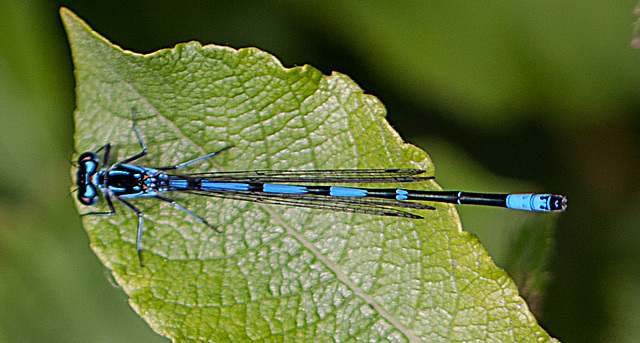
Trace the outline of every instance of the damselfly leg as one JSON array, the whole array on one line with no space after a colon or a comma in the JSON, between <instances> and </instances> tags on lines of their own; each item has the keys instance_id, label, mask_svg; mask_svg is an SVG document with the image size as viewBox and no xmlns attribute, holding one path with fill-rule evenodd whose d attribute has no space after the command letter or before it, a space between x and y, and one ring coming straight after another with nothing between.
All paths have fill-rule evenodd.
<instances>
[{"instance_id":1,"label":"damselfly leg","mask_svg":"<svg viewBox=\"0 0 640 343\"><path fill-rule=\"evenodd\" d=\"M111 143L105 144L95 152L84 153L78 160L79 165L77 181L80 201L86 205L94 205L97 199L96 187L102 193L110 211L84 213L82 216L90 215L113 216L116 212L112 199L116 200L132 211L138 218L138 228L136 238L136 249L139 261L142 267L142 239L144 231L144 213L126 199L141 197L154 198L168 203L216 232L220 233L220 231L203 218L195 214L173 199L160 195L167 190L167 175L162 171L179 169L214 156L230 147L226 147L218 151L180 164L159 168L147 168L139 167L130 164L148 155L148 148L137 127L134 113L132 109L132 128L142 150L138 153L114 164L109 167L109 160L111 148ZM103 149L104 153L100 172L95 170L100 161L97 155Z\"/></svg>"}]
</instances>

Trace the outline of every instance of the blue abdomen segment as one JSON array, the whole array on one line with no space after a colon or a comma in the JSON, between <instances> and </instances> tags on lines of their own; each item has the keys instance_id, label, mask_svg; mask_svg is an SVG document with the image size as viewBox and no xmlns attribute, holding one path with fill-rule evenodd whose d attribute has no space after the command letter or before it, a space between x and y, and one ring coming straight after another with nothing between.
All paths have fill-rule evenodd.
<instances>
[{"instance_id":1,"label":"blue abdomen segment","mask_svg":"<svg viewBox=\"0 0 640 343\"><path fill-rule=\"evenodd\" d=\"M396 192L396 200L401 201L408 200L409 198L409 192L406 190L401 189L397 189Z\"/></svg>"},{"instance_id":2,"label":"blue abdomen segment","mask_svg":"<svg viewBox=\"0 0 640 343\"><path fill-rule=\"evenodd\" d=\"M553 197L549 194L509 194L506 199L506 207L512 209L524 210L529 211L538 211L547 212L551 211L550 205L551 197Z\"/></svg>"},{"instance_id":3,"label":"blue abdomen segment","mask_svg":"<svg viewBox=\"0 0 640 343\"><path fill-rule=\"evenodd\" d=\"M368 195L368 191L365 189L352 188L342 187L337 187L333 186L331 187L330 188L330 196L341 197L365 197Z\"/></svg>"},{"instance_id":4,"label":"blue abdomen segment","mask_svg":"<svg viewBox=\"0 0 640 343\"><path fill-rule=\"evenodd\" d=\"M217 191L224 191L228 190L233 191L247 191L250 189L250 185L247 183L220 182L214 182L206 180L203 180L200 185L200 190Z\"/></svg>"},{"instance_id":5,"label":"blue abdomen segment","mask_svg":"<svg viewBox=\"0 0 640 343\"><path fill-rule=\"evenodd\" d=\"M266 183L267 184L263 184L263 192L268 193L274 193L297 194L305 194L309 192L307 187L303 186L287 185L274 184L270 184Z\"/></svg>"},{"instance_id":6,"label":"blue abdomen segment","mask_svg":"<svg viewBox=\"0 0 640 343\"><path fill-rule=\"evenodd\" d=\"M184 189L188 188L189 182L186 180L169 180L168 183L169 187L177 188L180 189Z\"/></svg>"}]
</instances>

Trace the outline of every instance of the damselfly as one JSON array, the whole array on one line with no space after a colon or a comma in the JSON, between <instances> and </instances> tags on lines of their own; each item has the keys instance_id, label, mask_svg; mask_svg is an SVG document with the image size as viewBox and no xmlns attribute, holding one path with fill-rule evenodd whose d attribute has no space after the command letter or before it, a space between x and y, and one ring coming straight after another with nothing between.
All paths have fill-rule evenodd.
<instances>
[{"instance_id":1,"label":"damselfly","mask_svg":"<svg viewBox=\"0 0 640 343\"><path fill-rule=\"evenodd\" d=\"M422 216L406 211L406 209L431 210L435 207L413 201L436 202L493 206L521 210L547 212L566 210L566 196L550 194L508 194L476 193L456 191L428 191L393 188L361 188L305 184L368 183L393 183L426 181L434 177L424 175L425 169L381 169L286 171L266 170L192 173L182 174L171 172L215 156L231 147L172 166L157 168L144 167L132 164L149 153L133 119L132 128L142 149L140 153L108 166L111 144L107 143L96 151L83 152L78 158L77 183L79 201L84 205L91 206L96 204L101 192L109 208L109 212L90 212L82 215L112 215L116 213L112 198L116 200L134 212L138 218L136 248L139 260L142 266L142 243L144 215L129 199L140 198L154 198L168 203L196 220L218 232L221 232L206 220L165 195L172 192L273 204L375 215L422 219ZM102 162L97 154L104 150Z\"/></svg>"}]
</instances>

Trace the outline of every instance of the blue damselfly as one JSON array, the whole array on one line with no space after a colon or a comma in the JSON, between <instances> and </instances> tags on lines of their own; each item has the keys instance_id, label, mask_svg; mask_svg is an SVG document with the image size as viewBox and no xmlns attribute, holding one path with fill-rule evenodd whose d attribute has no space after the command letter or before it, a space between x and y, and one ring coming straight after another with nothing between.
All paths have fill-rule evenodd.
<instances>
[{"instance_id":1,"label":"blue damselfly","mask_svg":"<svg viewBox=\"0 0 640 343\"><path fill-rule=\"evenodd\" d=\"M424 217L406 210L431 210L435 207L413 201L440 202L464 205L468 204L501 207L529 211L552 212L566 210L566 197L561 195L527 193L515 194L478 193L455 191L431 191L391 188L359 188L309 184L364 183L392 183L425 181L435 177L425 175L425 169L378 169L285 171L269 170L187 173L183 174L171 172L212 157L230 148L230 146L210 154L172 166L157 168L142 167L132 163L147 155L148 149L138 130L134 118L132 128L142 149L139 153L112 165L108 164L111 144L107 143L96 151L87 151L78 156L77 185L79 202L90 207L96 204L101 192L109 208L109 212L90 212L82 215L112 215L116 213L112 198L116 200L134 212L138 218L138 227L136 245L139 261L142 266L142 242L144 213L128 201L135 198L154 198L171 204L181 211L216 231L221 232L201 216L197 215L165 194L173 192L186 193L202 196L250 201L278 205L283 205L384 216L402 217L410 219L420 219ZM102 161L97 155L104 150Z\"/></svg>"}]
</instances>

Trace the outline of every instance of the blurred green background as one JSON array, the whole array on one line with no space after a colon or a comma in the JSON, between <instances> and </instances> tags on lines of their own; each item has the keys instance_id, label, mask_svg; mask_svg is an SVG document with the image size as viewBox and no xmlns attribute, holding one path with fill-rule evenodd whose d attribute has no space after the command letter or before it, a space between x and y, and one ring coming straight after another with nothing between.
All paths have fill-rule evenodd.
<instances>
[{"instance_id":1,"label":"blurred green background","mask_svg":"<svg viewBox=\"0 0 640 343\"><path fill-rule=\"evenodd\" d=\"M70 53L57 8L67 6L108 39L126 49L145 53L190 40L239 47L255 46L275 55L288 67L310 63L327 74L335 70L349 75L368 93L376 95L388 108L388 118L405 140L426 149L436 163L436 176L444 188L483 191L552 191L569 196L569 211L556 217L547 291L532 304L542 326L564 342L636 342L640 333L640 51L630 48L636 1L578 0L525 2L487 1L269 1L18 1L0 0L0 271L0 342L162 342L128 306L124 296L92 253L69 194L73 131L74 85ZM476 233L500 266L507 267L514 262L507 251L519 229L540 220L540 214L528 215L513 211L459 207L464 229Z\"/></svg>"}]
</instances>

